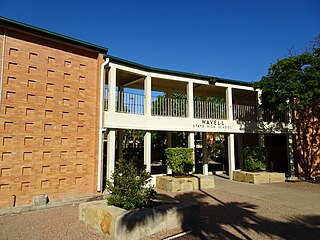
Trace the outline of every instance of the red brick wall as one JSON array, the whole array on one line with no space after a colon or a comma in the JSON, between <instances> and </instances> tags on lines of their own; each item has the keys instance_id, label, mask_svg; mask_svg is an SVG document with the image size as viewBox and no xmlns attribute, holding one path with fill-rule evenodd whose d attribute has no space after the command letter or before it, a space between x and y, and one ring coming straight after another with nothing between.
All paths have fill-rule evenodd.
<instances>
[{"instance_id":1,"label":"red brick wall","mask_svg":"<svg viewBox=\"0 0 320 240\"><path fill-rule=\"evenodd\" d=\"M11 207L13 202L13 195L16 195L16 205L31 204L32 196L40 194L48 194L50 200L87 195L96 193L98 128L99 116L99 69L103 59L101 54L55 42L36 36L16 31L8 28L6 35L2 98L0 113L0 208ZM3 28L0 27L0 54L2 51Z\"/></svg>"}]
</instances>

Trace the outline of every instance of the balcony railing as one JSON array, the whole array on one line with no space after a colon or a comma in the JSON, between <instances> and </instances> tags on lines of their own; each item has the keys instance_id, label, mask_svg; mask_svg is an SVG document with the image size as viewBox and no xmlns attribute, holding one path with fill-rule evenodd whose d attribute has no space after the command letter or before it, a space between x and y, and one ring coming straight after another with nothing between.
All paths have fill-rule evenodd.
<instances>
[{"instance_id":1,"label":"balcony railing","mask_svg":"<svg viewBox=\"0 0 320 240\"><path fill-rule=\"evenodd\" d=\"M152 97L151 114L155 116L184 117L188 117L188 100L182 99L169 98L162 96L155 97ZM144 95L142 94L130 93L119 91L116 97L116 111L118 112L132 114L137 114L144 115ZM218 103L207 101L194 100L194 118L217 119L227 119L227 108L225 103ZM233 119L241 121L259 121L257 110L257 107L253 105L243 105L233 104ZM289 118L287 112L274 110L263 110L262 119L263 122L281 122L288 123ZM108 111L108 99L105 99L105 110Z\"/></svg>"},{"instance_id":2,"label":"balcony railing","mask_svg":"<svg viewBox=\"0 0 320 240\"><path fill-rule=\"evenodd\" d=\"M204 118L223 119L227 119L226 103L216 103L207 101L203 101L195 100L194 103L194 117L197 118Z\"/></svg>"},{"instance_id":3,"label":"balcony railing","mask_svg":"<svg viewBox=\"0 0 320 240\"><path fill-rule=\"evenodd\" d=\"M234 104L233 107L233 118L234 120L245 121L257 121L257 110L256 106L250 105L242 105Z\"/></svg>"},{"instance_id":4,"label":"balcony railing","mask_svg":"<svg viewBox=\"0 0 320 240\"><path fill-rule=\"evenodd\" d=\"M185 99L181 99L169 98L161 96L156 96L158 97L152 97L152 109L151 111L152 115L157 116L161 116L180 117L187 117L187 111L188 101Z\"/></svg>"},{"instance_id":5,"label":"balcony railing","mask_svg":"<svg viewBox=\"0 0 320 240\"><path fill-rule=\"evenodd\" d=\"M117 112L133 114L139 114L143 115L144 113L144 95L142 94L129 93L125 92L119 91L117 97L116 110Z\"/></svg>"},{"instance_id":6,"label":"balcony railing","mask_svg":"<svg viewBox=\"0 0 320 240\"><path fill-rule=\"evenodd\" d=\"M288 123L289 119L288 114L289 113L285 111L271 110L264 110L263 113L263 121L266 122L274 122L272 123L279 122L283 122Z\"/></svg>"}]
</instances>

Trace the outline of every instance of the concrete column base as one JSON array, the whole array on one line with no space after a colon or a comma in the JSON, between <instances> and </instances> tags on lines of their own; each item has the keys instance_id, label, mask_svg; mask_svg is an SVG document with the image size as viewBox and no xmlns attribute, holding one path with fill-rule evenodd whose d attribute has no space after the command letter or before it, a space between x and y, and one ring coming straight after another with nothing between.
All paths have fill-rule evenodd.
<instances>
[{"instance_id":1,"label":"concrete column base","mask_svg":"<svg viewBox=\"0 0 320 240\"><path fill-rule=\"evenodd\" d=\"M203 175L209 175L208 172L208 163L204 163L203 166Z\"/></svg>"}]
</instances>

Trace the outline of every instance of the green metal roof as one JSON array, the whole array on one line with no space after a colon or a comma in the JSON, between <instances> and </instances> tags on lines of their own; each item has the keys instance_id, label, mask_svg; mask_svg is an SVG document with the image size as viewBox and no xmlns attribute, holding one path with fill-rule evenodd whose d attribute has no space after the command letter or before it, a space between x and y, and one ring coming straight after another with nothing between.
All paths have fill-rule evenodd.
<instances>
[{"instance_id":1,"label":"green metal roof","mask_svg":"<svg viewBox=\"0 0 320 240\"><path fill-rule=\"evenodd\" d=\"M13 20L0 16L0 25L18 29L24 31L31 32L44 37L64 42L82 47L100 52L104 54L108 52L108 49L104 47L93 44L73 38L60 34L53 32L40 28L23 23Z\"/></svg>"},{"instance_id":2,"label":"green metal roof","mask_svg":"<svg viewBox=\"0 0 320 240\"><path fill-rule=\"evenodd\" d=\"M245 86L250 86L251 88L251 83L242 81L236 80L227 79L213 76L196 74L177 71L156 68L144 65L130 61L126 60L107 54L105 54L105 57L108 58L113 62L122 64L126 66L137 68L143 70L166 74L171 75L185 77L193 78L201 80L209 81L211 83L219 82L222 83L233 84Z\"/></svg>"}]
</instances>

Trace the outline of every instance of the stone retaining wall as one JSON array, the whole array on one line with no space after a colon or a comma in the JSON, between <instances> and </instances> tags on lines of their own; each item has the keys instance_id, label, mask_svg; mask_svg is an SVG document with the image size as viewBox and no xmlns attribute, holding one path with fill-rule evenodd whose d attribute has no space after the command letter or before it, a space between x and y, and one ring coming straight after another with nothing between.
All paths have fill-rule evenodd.
<instances>
[{"instance_id":1,"label":"stone retaining wall","mask_svg":"<svg viewBox=\"0 0 320 240\"><path fill-rule=\"evenodd\" d=\"M145 209L129 211L116 207L107 205L106 200L84 203L79 204L79 220L84 222L90 225L102 233L109 234L114 239L138 239L145 238L154 234L161 233L178 228L187 229L198 224L200 219L200 205L196 203L188 204L169 204Z\"/></svg>"},{"instance_id":2,"label":"stone retaining wall","mask_svg":"<svg viewBox=\"0 0 320 240\"><path fill-rule=\"evenodd\" d=\"M235 171L233 171L233 180L235 181L251 183L256 184L264 183L268 183L285 182L285 175L284 173L270 172L249 172L237 170Z\"/></svg>"},{"instance_id":3,"label":"stone retaining wall","mask_svg":"<svg viewBox=\"0 0 320 240\"><path fill-rule=\"evenodd\" d=\"M184 177L160 176L156 177L156 187L162 190L170 192L185 192L197 190L202 189L206 189L215 187L214 177L213 176L209 176L198 174L193 174L195 175Z\"/></svg>"}]
</instances>

